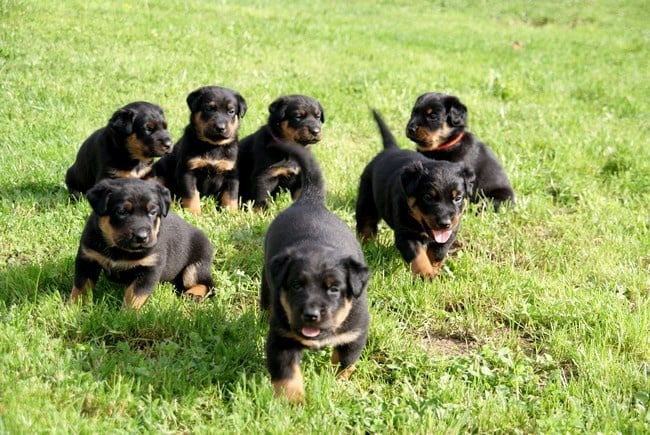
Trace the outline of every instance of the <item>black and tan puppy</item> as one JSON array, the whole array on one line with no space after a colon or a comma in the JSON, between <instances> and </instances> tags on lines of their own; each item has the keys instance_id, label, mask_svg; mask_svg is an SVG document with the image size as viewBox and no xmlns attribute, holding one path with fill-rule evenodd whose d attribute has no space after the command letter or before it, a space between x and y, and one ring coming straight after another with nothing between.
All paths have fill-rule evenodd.
<instances>
[{"instance_id":1,"label":"black and tan puppy","mask_svg":"<svg viewBox=\"0 0 650 435\"><path fill-rule=\"evenodd\" d=\"M476 178L473 193L470 198L475 202L484 197L492 202L496 212L504 201L515 202L515 195L505 171L490 148L466 129L467 117L467 109L457 97L440 93L425 93L416 99L406 130L407 137L416 143L417 150L426 156L438 160L443 160L461 163L475 172Z\"/></svg>"},{"instance_id":2,"label":"black and tan puppy","mask_svg":"<svg viewBox=\"0 0 650 435\"><path fill-rule=\"evenodd\" d=\"M216 196L222 207L235 211L238 207L239 180L236 165L238 146L238 132L241 120L247 112L247 102L237 91L217 86L206 86L191 92L187 97L186 101L191 113L189 123L186 127L183 135L169 155L165 156L154 165L154 171L157 178L170 189L173 195L180 197L182 207L187 208L195 215L201 215L200 197Z\"/></svg>"},{"instance_id":3,"label":"black and tan puppy","mask_svg":"<svg viewBox=\"0 0 650 435\"><path fill-rule=\"evenodd\" d=\"M292 402L301 402L305 396L300 366L303 349L318 349L328 346L334 347L331 359L333 364L338 364L339 376L347 376L354 371L353 365L358 359L366 343L369 323L366 288L369 278L369 271L358 242L349 227L325 207L324 183L320 169L309 150L299 145L283 142L274 145L279 151L296 159L301 168L303 185L301 197L273 220L266 233L264 247L264 265L261 288L261 306L270 311L270 325L266 345L267 364L276 395L286 397Z\"/></svg>"},{"instance_id":4,"label":"black and tan puppy","mask_svg":"<svg viewBox=\"0 0 650 435\"><path fill-rule=\"evenodd\" d=\"M124 305L139 308L154 290L159 281L172 282L179 293L200 298L207 296L213 286L210 269L213 255L212 246L204 233L186 222L169 210L171 196L168 190L159 184L140 179L103 179L87 192L86 196L93 210L88 219L82 234L75 263L75 273L70 302L87 299L89 290L93 290L102 269L110 280L127 285L124 297Z\"/></svg>"},{"instance_id":5,"label":"black and tan puppy","mask_svg":"<svg viewBox=\"0 0 650 435\"><path fill-rule=\"evenodd\" d=\"M356 211L356 223L357 233L364 242L376 236L379 219L383 219L394 230L395 244L405 261L410 264L413 275L432 278L437 275L456 236L474 176L472 171L456 163L429 159L414 151L399 149L394 137L379 115L373 112L382 136L384 148L366 167L361 175Z\"/></svg>"},{"instance_id":6,"label":"black and tan puppy","mask_svg":"<svg viewBox=\"0 0 650 435\"><path fill-rule=\"evenodd\" d=\"M295 159L272 145L279 141L286 141L307 147L320 141L322 136L322 125L325 121L323 108L317 100L303 95L286 95L278 98L270 104L268 122L256 132L241 140L239 146L238 167L240 178L240 195L243 203L251 200L256 209L265 208L269 197L274 197L283 189L289 190L294 200L298 197L301 186L300 168Z\"/></svg>"},{"instance_id":7,"label":"black and tan puppy","mask_svg":"<svg viewBox=\"0 0 650 435\"><path fill-rule=\"evenodd\" d=\"M71 196L77 199L101 179L108 178L149 178L154 158L170 152L173 143L167 128L167 124L163 111L159 106L146 102L133 102L116 111L106 126L97 130L83 142L77 154L74 164L67 170L65 181Z\"/></svg>"}]
</instances>

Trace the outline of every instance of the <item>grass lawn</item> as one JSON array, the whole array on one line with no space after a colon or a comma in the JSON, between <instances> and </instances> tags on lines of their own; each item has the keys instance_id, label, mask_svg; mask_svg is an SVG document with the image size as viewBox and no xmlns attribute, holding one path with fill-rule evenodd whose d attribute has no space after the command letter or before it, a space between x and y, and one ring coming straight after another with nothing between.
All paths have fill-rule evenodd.
<instances>
[{"instance_id":1,"label":"grass lawn","mask_svg":"<svg viewBox=\"0 0 650 435\"><path fill-rule=\"evenodd\" d=\"M650 64L650 11L647 2L603 0L522 2L469 0L461 1L198 1L0 0L0 433L349 433L584 433L646 433L650 432ZM180 137L189 117L186 95L200 86L213 84L237 89L249 103L239 137L252 133L266 120L268 103L282 94L302 93L319 99L325 110L324 139L313 148L327 179L328 207L353 227L357 184L363 167L382 147L369 108L380 111L404 148L414 148L403 132L416 96L429 90L456 94L469 108L469 129L491 146L505 167L518 196L518 204L499 213L469 210L458 236L464 247L449 258L442 274L430 283L413 278L393 245L391 229L382 224L378 239L363 248L373 275L368 289L372 319L368 344L351 379L339 382L329 363L329 350L306 353L303 363L307 402L298 408L274 399L262 352L267 326L257 301L264 231L274 216L291 202L283 195L265 213L222 213L206 199L202 218L178 212L207 233L216 250L213 273L219 292L202 305L175 297L171 285L161 284L139 313L121 309L123 288L101 278L90 306L66 307L79 237L90 208L85 201L70 202L62 179L82 141L128 101L147 100L163 106L174 140Z\"/></svg>"}]
</instances>

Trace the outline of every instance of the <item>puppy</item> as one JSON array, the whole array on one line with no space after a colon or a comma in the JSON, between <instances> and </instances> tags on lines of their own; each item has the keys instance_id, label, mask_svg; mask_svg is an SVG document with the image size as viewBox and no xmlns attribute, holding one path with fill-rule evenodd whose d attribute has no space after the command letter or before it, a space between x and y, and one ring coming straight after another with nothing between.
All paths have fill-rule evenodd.
<instances>
[{"instance_id":1,"label":"puppy","mask_svg":"<svg viewBox=\"0 0 650 435\"><path fill-rule=\"evenodd\" d=\"M298 200L275 218L266 232L264 246L264 264L261 287L261 306L270 312L270 325L266 345L267 364L276 396L283 396L295 403L303 401L304 391L300 367L303 349L319 349L329 345L334 348L331 359L333 364L338 364L339 376L349 376L354 370L353 366L366 344L369 320L366 288L370 273L357 240L347 225L325 207L324 183L320 169L309 150L299 145L282 141L270 146L296 160L301 169L303 189Z\"/></svg>"},{"instance_id":2,"label":"puppy","mask_svg":"<svg viewBox=\"0 0 650 435\"><path fill-rule=\"evenodd\" d=\"M159 106L146 102L133 102L116 111L106 126L97 130L84 141L77 154L74 164L66 171L65 182L71 196L76 200L102 178L149 178L154 158L170 152L172 143L163 111Z\"/></svg>"},{"instance_id":3,"label":"puppy","mask_svg":"<svg viewBox=\"0 0 650 435\"><path fill-rule=\"evenodd\" d=\"M134 179L107 179L101 181L88 191L86 196L93 210L87 221L81 237L75 264L74 282L70 298L70 302L85 301L89 290L93 289L102 269L110 280L127 285L124 297L124 305L139 309L160 281L172 282L180 293L200 298L206 297L214 286L210 271L213 255L212 246L204 233L189 224L173 213L168 214L171 198L169 190L157 183Z\"/></svg>"},{"instance_id":4,"label":"puppy","mask_svg":"<svg viewBox=\"0 0 650 435\"><path fill-rule=\"evenodd\" d=\"M467 167L472 169L476 173L475 188L471 197L473 202L477 202L481 198L486 198L492 202L496 212L504 201L515 202L515 195L507 176L503 168L490 148L466 129L467 115L467 109L457 97L440 93L425 93L418 98L414 105L410 119L406 127L406 136L416 143L417 150L426 156L438 160L443 160L462 163Z\"/></svg>"},{"instance_id":5,"label":"puppy","mask_svg":"<svg viewBox=\"0 0 650 435\"><path fill-rule=\"evenodd\" d=\"M456 237L474 177L472 171L456 163L429 159L413 151L399 149L394 137L378 113L373 112L383 140L384 149L367 165L361 176L356 211L356 231L364 242L376 236L379 219L384 219L394 232L395 244L405 261L410 264L413 275L432 278L437 275L450 248Z\"/></svg>"},{"instance_id":6,"label":"puppy","mask_svg":"<svg viewBox=\"0 0 650 435\"><path fill-rule=\"evenodd\" d=\"M270 104L268 123L253 134L246 137L239 143L238 167L240 178L240 195L243 203L251 200L255 209L262 209L266 207L269 195L274 198L283 188L289 190L294 200L298 197L301 186L300 168L295 159L271 145L279 141L286 141L307 147L320 141L322 136L322 125L325 120L323 108L317 100L303 95L289 95L280 97Z\"/></svg>"},{"instance_id":7,"label":"puppy","mask_svg":"<svg viewBox=\"0 0 650 435\"><path fill-rule=\"evenodd\" d=\"M197 216L201 214L200 197L211 195L217 197L222 207L231 210L238 209L238 197L239 183L236 165L238 146L238 133L240 122L247 110L247 102L237 91L217 86L206 86L189 93L186 101L191 113L189 123L186 127L183 135L169 155L165 156L154 165L154 172L159 181L169 188L174 196L180 197L182 206Z\"/></svg>"}]
</instances>

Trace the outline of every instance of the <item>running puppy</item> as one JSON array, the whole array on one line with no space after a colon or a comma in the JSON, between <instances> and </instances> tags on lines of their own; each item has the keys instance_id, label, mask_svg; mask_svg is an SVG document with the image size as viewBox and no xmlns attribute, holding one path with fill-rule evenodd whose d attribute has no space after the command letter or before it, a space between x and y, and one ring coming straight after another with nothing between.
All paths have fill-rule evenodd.
<instances>
[{"instance_id":1,"label":"running puppy","mask_svg":"<svg viewBox=\"0 0 650 435\"><path fill-rule=\"evenodd\" d=\"M266 207L269 195L274 198L283 189L289 190L294 200L298 197L301 186L300 168L297 162L291 155L272 145L282 140L307 147L320 141L322 136L322 125L325 120L323 108L317 100L303 95L286 95L278 98L270 104L268 123L256 132L243 139L239 145L238 167L240 176L240 195L243 203L253 201L254 209L262 209Z\"/></svg>"},{"instance_id":2,"label":"running puppy","mask_svg":"<svg viewBox=\"0 0 650 435\"><path fill-rule=\"evenodd\" d=\"M154 158L170 152L173 143L167 128L167 124L163 111L159 106L146 102L133 102L116 111L109 120L108 125L97 130L83 142L77 154L74 164L66 171L65 182L71 196L76 200L101 179L108 178L149 178Z\"/></svg>"},{"instance_id":3,"label":"running puppy","mask_svg":"<svg viewBox=\"0 0 650 435\"><path fill-rule=\"evenodd\" d=\"M338 364L339 376L350 376L366 342L369 322L366 288L370 273L357 240L347 225L325 207L324 181L318 165L310 151L300 145L282 142L273 145L279 151L297 160L302 172L303 189L299 199L276 217L267 230L264 246L264 264L261 287L261 306L270 312L270 325L266 345L267 364L276 396L283 396L295 403L303 401L304 389L300 366L303 349L319 349L330 345L334 348L331 359L333 364Z\"/></svg>"},{"instance_id":4,"label":"running puppy","mask_svg":"<svg viewBox=\"0 0 650 435\"><path fill-rule=\"evenodd\" d=\"M186 101L191 113L189 123L186 127L183 135L174 148L173 152L156 162L154 170L156 176L175 196L180 197L182 206L197 216L201 214L200 197L211 195L217 197L222 207L235 211L238 207L239 180L236 165L240 122L247 110L247 102L237 91L217 86L206 86L191 92L187 97Z\"/></svg>"},{"instance_id":5,"label":"running puppy","mask_svg":"<svg viewBox=\"0 0 650 435\"><path fill-rule=\"evenodd\" d=\"M406 128L406 136L416 143L417 150L425 156L438 160L443 160L462 163L476 173L475 188L471 196L473 203L484 197L491 201L496 212L504 201L515 202L515 195L507 176L503 168L490 148L466 129L467 109L457 97L441 93L425 93L416 100L411 116Z\"/></svg>"},{"instance_id":6,"label":"running puppy","mask_svg":"<svg viewBox=\"0 0 650 435\"><path fill-rule=\"evenodd\" d=\"M213 286L210 269L213 255L212 246L203 232L189 224L173 213L168 214L171 198L169 191L159 184L135 179L107 179L100 182L87 192L87 198L93 210L87 221L81 237L75 264L74 282L70 298L70 302L85 301L88 296L88 291L93 289L102 269L110 280L128 285L123 298L125 306L140 308L147 298L154 290L159 281L172 282L179 293L200 298L206 297Z\"/></svg>"},{"instance_id":7,"label":"running puppy","mask_svg":"<svg viewBox=\"0 0 650 435\"><path fill-rule=\"evenodd\" d=\"M413 151L399 149L394 137L378 113L372 111L382 136L384 148L366 167L362 173L356 207L356 231L364 242L376 236L379 219L384 219L394 232L396 246L405 261L409 263L413 274L431 279L439 273L445 258L456 236L474 175L460 164L429 159Z\"/></svg>"}]
</instances>

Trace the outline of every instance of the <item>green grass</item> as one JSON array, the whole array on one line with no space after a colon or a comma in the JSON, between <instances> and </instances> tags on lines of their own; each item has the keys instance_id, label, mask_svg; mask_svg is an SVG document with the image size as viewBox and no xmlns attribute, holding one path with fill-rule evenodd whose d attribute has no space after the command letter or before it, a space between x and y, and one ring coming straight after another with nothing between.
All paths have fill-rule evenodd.
<instances>
[{"instance_id":1,"label":"green grass","mask_svg":"<svg viewBox=\"0 0 650 435\"><path fill-rule=\"evenodd\" d=\"M643 1L508 2L496 1L215 2L193 1L0 0L0 433L356 432L407 433L503 432L514 433L647 433L650 429L650 173L648 56L650 11ZM378 240L363 248L373 273L369 289L372 319L369 342L351 380L336 381L327 350L304 355L307 404L296 408L274 398L262 354L267 327L257 303L264 231L273 217L290 202L284 195L264 214L216 212L206 200L202 219L181 214L206 232L216 248L213 272L219 291L214 299L199 305L175 297L170 284L161 285L139 314L121 310L122 288L100 279L93 303L81 310L62 304L72 285L74 255L89 206L68 201L62 177L82 141L120 106L143 98L164 107L172 135L178 139L189 116L184 97L193 89L209 83L237 89L249 101L240 136L254 132L266 119L268 103L281 94L302 93L319 99L325 109L324 140L313 148L326 174L329 207L353 227L357 180L364 166L382 146L369 109L379 109L405 149L413 146L402 134L413 102L423 91L438 90L458 95L469 108L470 129L491 146L504 164L518 195L518 205L498 214L469 212L460 233L463 249L448 259L444 273L431 283L414 280L393 246L391 230L382 225Z\"/></svg>"}]
</instances>

